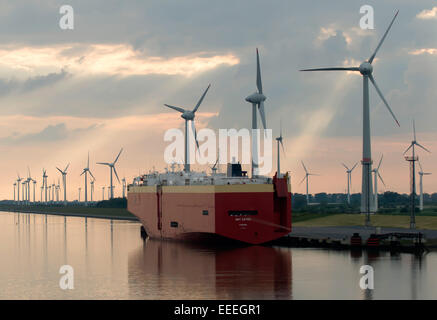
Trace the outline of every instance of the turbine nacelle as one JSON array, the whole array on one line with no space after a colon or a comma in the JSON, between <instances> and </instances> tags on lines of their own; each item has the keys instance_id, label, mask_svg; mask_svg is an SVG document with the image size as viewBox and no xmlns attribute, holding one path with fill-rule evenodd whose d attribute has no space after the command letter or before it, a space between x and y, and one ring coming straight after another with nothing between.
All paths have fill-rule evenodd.
<instances>
[{"instance_id":1,"label":"turbine nacelle","mask_svg":"<svg viewBox=\"0 0 437 320\"><path fill-rule=\"evenodd\" d=\"M181 117L186 120L189 121L193 121L195 117L195 112L188 110L186 110L186 111L182 113Z\"/></svg>"},{"instance_id":2,"label":"turbine nacelle","mask_svg":"<svg viewBox=\"0 0 437 320\"><path fill-rule=\"evenodd\" d=\"M246 101L251 103L254 104L258 104L265 101L266 100L266 96L260 93L256 92L252 94L245 98Z\"/></svg>"},{"instance_id":3,"label":"turbine nacelle","mask_svg":"<svg viewBox=\"0 0 437 320\"><path fill-rule=\"evenodd\" d=\"M372 74L373 70L373 66L368 61L364 61L359 67L359 70L362 75L366 75L368 76Z\"/></svg>"}]
</instances>

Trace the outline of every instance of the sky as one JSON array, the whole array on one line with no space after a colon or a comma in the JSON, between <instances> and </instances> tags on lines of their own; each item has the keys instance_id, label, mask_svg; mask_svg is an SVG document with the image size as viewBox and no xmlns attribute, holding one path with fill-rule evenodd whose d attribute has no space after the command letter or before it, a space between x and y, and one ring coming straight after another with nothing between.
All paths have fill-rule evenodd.
<instances>
[{"instance_id":1,"label":"sky","mask_svg":"<svg viewBox=\"0 0 437 320\"><path fill-rule=\"evenodd\" d=\"M302 160L310 171L321 175L311 177L310 192L346 192L346 173L341 163L351 166L362 158L362 83L360 75L342 72L318 73L299 73L299 69L310 67L356 66L370 57L397 9L400 13L374 61L374 77L400 123L398 128L372 86L370 92L372 155L375 163L384 155L380 171L386 185L379 184L380 191L409 192L409 170L403 154L412 139L412 119L416 121L417 140L431 150L430 154L418 151L424 171L435 173L424 180L424 192L437 192L437 161L433 161L437 148L436 104L437 96L437 6L435 1L386 0L382 1L316 0L310 2L282 0L262 1L149 0L127 1L102 0L82 1L28 0L4 1L0 1L0 148L1 154L0 199L11 199L17 173L26 177L28 168L40 187L43 167L47 170L49 184L61 178L55 167L63 168L70 162L67 191L69 200L78 199L78 190L84 183L81 174L90 152L90 168L96 179L97 198L101 198L101 186L109 186L109 169L95 163L112 161L123 147L117 168L118 174L130 182L134 176L152 169L162 170L167 166L163 158L165 146L164 134L167 129L183 127L183 121L177 112L164 107L164 103L190 108L194 106L207 85L211 87L196 115L196 128L249 128L251 124L251 106L243 99L255 91L256 61L255 49L259 48L267 123L277 137L282 122L285 149L280 168L290 172L293 192L304 193ZM68 3L74 10L74 30L64 30L59 27L60 7ZM374 29L362 30L359 24L363 4L374 7ZM358 164L352 175L352 192L361 192L361 168ZM115 193L120 196L121 186L116 182Z\"/></svg>"}]
</instances>

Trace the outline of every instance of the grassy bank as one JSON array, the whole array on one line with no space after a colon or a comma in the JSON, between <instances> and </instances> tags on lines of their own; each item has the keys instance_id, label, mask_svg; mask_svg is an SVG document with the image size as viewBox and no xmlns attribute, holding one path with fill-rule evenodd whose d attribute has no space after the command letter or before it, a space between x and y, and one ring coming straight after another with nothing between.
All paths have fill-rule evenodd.
<instances>
[{"instance_id":1,"label":"grassy bank","mask_svg":"<svg viewBox=\"0 0 437 320\"><path fill-rule=\"evenodd\" d=\"M74 216L95 217L121 219L123 218L131 220L136 219L135 217L124 208L99 208L95 207L73 206L37 206L39 205L30 206L2 205L0 205L0 211L16 212L58 214Z\"/></svg>"},{"instance_id":2,"label":"grassy bank","mask_svg":"<svg viewBox=\"0 0 437 320\"><path fill-rule=\"evenodd\" d=\"M308 215L302 214L302 216L295 219L293 219L293 226L304 226L308 227L315 226L319 227L328 226L349 226L364 225L365 221L365 215L357 214L332 214L321 216L322 215L306 214ZM376 214L371 216L371 220L372 226L380 227L409 228L410 218L408 215L398 215ZM422 229L437 230L437 216L416 216L416 225L418 229Z\"/></svg>"}]
</instances>

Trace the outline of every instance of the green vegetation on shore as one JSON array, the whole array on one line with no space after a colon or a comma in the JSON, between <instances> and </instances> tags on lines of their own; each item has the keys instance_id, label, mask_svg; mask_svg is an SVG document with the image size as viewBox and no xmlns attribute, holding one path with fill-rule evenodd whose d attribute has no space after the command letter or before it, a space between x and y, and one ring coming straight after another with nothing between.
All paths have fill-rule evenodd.
<instances>
[{"instance_id":1,"label":"green vegetation on shore","mask_svg":"<svg viewBox=\"0 0 437 320\"><path fill-rule=\"evenodd\" d=\"M295 217L293 215L293 226L317 227L336 226L362 226L365 222L365 215L357 214L300 214ZM371 216L371 220L372 226L380 227L409 228L410 218L408 215L400 215L376 214ZM418 215L416 218L416 225L418 229L422 229L437 230L437 216L425 215Z\"/></svg>"}]
</instances>

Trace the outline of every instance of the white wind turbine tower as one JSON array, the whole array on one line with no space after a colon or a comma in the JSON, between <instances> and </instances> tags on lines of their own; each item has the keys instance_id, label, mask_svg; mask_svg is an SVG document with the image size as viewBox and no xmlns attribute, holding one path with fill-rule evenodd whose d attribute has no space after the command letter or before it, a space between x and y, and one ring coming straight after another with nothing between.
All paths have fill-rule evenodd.
<instances>
[{"instance_id":1,"label":"white wind turbine tower","mask_svg":"<svg viewBox=\"0 0 437 320\"><path fill-rule=\"evenodd\" d=\"M66 180L67 170L69 166L69 162L63 171L57 167L55 168L61 173L62 177L63 186L64 196L64 203L65 207L67 205L66 188Z\"/></svg>"},{"instance_id":2,"label":"white wind turbine tower","mask_svg":"<svg viewBox=\"0 0 437 320\"><path fill-rule=\"evenodd\" d=\"M30 170L28 166L28 176L26 180L23 181L25 189L23 194L24 198L26 204L29 204L30 200L30 185L31 179L32 181L30 174Z\"/></svg>"},{"instance_id":3,"label":"white wind turbine tower","mask_svg":"<svg viewBox=\"0 0 437 320\"><path fill-rule=\"evenodd\" d=\"M415 166L415 162L419 160L415 152L415 147L416 145L429 153L431 152L426 148L417 142L416 138L415 123L413 119L413 139L409 147L405 150L404 155L412 148L412 157L405 157L406 160L410 162L410 179L411 179L410 183L411 197L410 195L411 200L410 209L411 207L410 218L410 229L415 229L416 226L415 221L415 215L416 189Z\"/></svg>"},{"instance_id":4,"label":"white wind turbine tower","mask_svg":"<svg viewBox=\"0 0 437 320\"><path fill-rule=\"evenodd\" d=\"M14 191L14 202L16 202L16 187L17 183L15 181L13 185Z\"/></svg>"},{"instance_id":5,"label":"white wind turbine tower","mask_svg":"<svg viewBox=\"0 0 437 320\"><path fill-rule=\"evenodd\" d=\"M95 180L93 180L95 179L91 180L90 185L91 185L90 192L91 190L90 195L90 199L92 203L93 201L94 185Z\"/></svg>"},{"instance_id":6,"label":"white wind turbine tower","mask_svg":"<svg viewBox=\"0 0 437 320\"><path fill-rule=\"evenodd\" d=\"M34 182L33 183L33 202L35 202L35 190L36 180L34 180L31 176L30 168L28 166L28 179L26 180L27 184L27 200L29 204L31 201L31 192L30 183Z\"/></svg>"},{"instance_id":7,"label":"white wind turbine tower","mask_svg":"<svg viewBox=\"0 0 437 320\"><path fill-rule=\"evenodd\" d=\"M22 186L22 195L23 203L25 206L26 202L25 194L26 188L26 180L23 180L22 184L21 182Z\"/></svg>"},{"instance_id":8,"label":"white wind turbine tower","mask_svg":"<svg viewBox=\"0 0 437 320\"><path fill-rule=\"evenodd\" d=\"M420 190L420 203L419 201L420 206L420 210L423 211L423 176L426 175L431 175L432 173L423 172L423 170L420 161L417 163L419 163L420 171L418 172L419 174L420 180L419 184Z\"/></svg>"},{"instance_id":9,"label":"white wind turbine tower","mask_svg":"<svg viewBox=\"0 0 437 320\"><path fill-rule=\"evenodd\" d=\"M88 172L95 181L95 178L89 168L89 151L88 154L87 167L83 169L83 173L82 171L81 175L84 175L85 189L84 187L85 196L84 194L85 205L89 204L86 202L88 201L87 196L88 196L87 189L87 184L88 186L87 179L87 174Z\"/></svg>"},{"instance_id":10,"label":"white wind turbine tower","mask_svg":"<svg viewBox=\"0 0 437 320\"><path fill-rule=\"evenodd\" d=\"M380 180L383 184L385 187L385 183L382 178L382 177L379 172L380 167L383 159L383 155L382 154L378 165L378 166L372 170L373 174L374 182L374 211L377 212L378 210L378 177Z\"/></svg>"},{"instance_id":11,"label":"white wind turbine tower","mask_svg":"<svg viewBox=\"0 0 437 320\"><path fill-rule=\"evenodd\" d=\"M59 204L60 192L60 180L58 177L58 184L56 186L56 200Z\"/></svg>"},{"instance_id":12,"label":"white wind turbine tower","mask_svg":"<svg viewBox=\"0 0 437 320\"><path fill-rule=\"evenodd\" d=\"M309 205L309 176L313 175L314 176L318 176L318 174L316 174L308 172L308 171L303 162L302 160L301 162L303 167L305 171L305 175L301 182L299 183L302 184L306 179L306 193L307 205Z\"/></svg>"},{"instance_id":13,"label":"white wind turbine tower","mask_svg":"<svg viewBox=\"0 0 437 320\"><path fill-rule=\"evenodd\" d=\"M120 152L112 163L107 163L99 162L96 164L106 165L109 167L110 171L110 194L109 199L113 199L113 172L114 172L119 183L120 183L120 181L117 172L115 168L115 165L119 158L119 157L123 150L123 148L121 148Z\"/></svg>"},{"instance_id":14,"label":"white wind turbine tower","mask_svg":"<svg viewBox=\"0 0 437 320\"><path fill-rule=\"evenodd\" d=\"M258 161L259 163L258 154L258 139L257 131L258 127L257 114L257 107L260 114L261 120L263 124L263 128L266 129L266 121L264 107L264 101L266 100L266 96L263 93L261 74L258 49L256 49L257 59L257 72L256 83L258 91L252 94L245 98L246 101L252 104L252 169L251 176L256 178L258 171Z\"/></svg>"},{"instance_id":15,"label":"white wind turbine tower","mask_svg":"<svg viewBox=\"0 0 437 320\"><path fill-rule=\"evenodd\" d=\"M79 187L78 190L78 201L80 204L81 191L81 187Z\"/></svg>"},{"instance_id":16,"label":"white wind turbine tower","mask_svg":"<svg viewBox=\"0 0 437 320\"><path fill-rule=\"evenodd\" d=\"M285 152L283 144L282 128L282 124L280 122L280 136L276 138L277 142L277 177L280 178L282 177L280 169L280 144L285 155Z\"/></svg>"},{"instance_id":17,"label":"white wind turbine tower","mask_svg":"<svg viewBox=\"0 0 437 320\"><path fill-rule=\"evenodd\" d=\"M122 182L122 197L125 198L126 198L126 181L125 177L123 177Z\"/></svg>"},{"instance_id":18,"label":"white wind turbine tower","mask_svg":"<svg viewBox=\"0 0 437 320\"><path fill-rule=\"evenodd\" d=\"M172 106L173 105L164 104L165 106L175 110L181 113L181 117L185 120L185 132L184 155L184 171L189 173L190 169L190 161L189 156L190 158L189 138L188 125L188 121L191 121L192 131L194 135L194 139L198 149L199 147L197 139L197 134L194 121L195 117L195 114L203 100L211 85L209 84L196 105L193 110L187 110L180 107Z\"/></svg>"},{"instance_id":19,"label":"white wind turbine tower","mask_svg":"<svg viewBox=\"0 0 437 320\"><path fill-rule=\"evenodd\" d=\"M17 175L17 200L19 204L20 202L20 189L21 181L23 180L20 176L18 172Z\"/></svg>"},{"instance_id":20,"label":"white wind turbine tower","mask_svg":"<svg viewBox=\"0 0 437 320\"><path fill-rule=\"evenodd\" d=\"M105 188L105 186L103 186L102 189L102 200L104 200Z\"/></svg>"},{"instance_id":21,"label":"white wind turbine tower","mask_svg":"<svg viewBox=\"0 0 437 320\"><path fill-rule=\"evenodd\" d=\"M350 169L343 163L341 164L346 168L347 178L347 202L350 206L351 187L352 183L351 176L352 172L356 166L357 166L358 162Z\"/></svg>"},{"instance_id":22,"label":"white wind turbine tower","mask_svg":"<svg viewBox=\"0 0 437 320\"><path fill-rule=\"evenodd\" d=\"M366 214L366 226L370 226L370 215L374 207L372 204L372 186L371 175L372 169L370 128L369 99L369 80L370 80L390 113L398 125L399 127L399 123L376 83L372 74L373 70L372 62L386 37L399 11L397 11L389 26L383 36L375 50L368 60L363 62L359 67L341 67L309 69L305 69L300 71L355 71L360 72L363 77L363 147L362 170L362 182L361 205L361 212Z\"/></svg>"},{"instance_id":23,"label":"white wind turbine tower","mask_svg":"<svg viewBox=\"0 0 437 320\"><path fill-rule=\"evenodd\" d=\"M55 197L56 185L54 179L53 182L51 186L52 196L52 202L55 202Z\"/></svg>"},{"instance_id":24,"label":"white wind turbine tower","mask_svg":"<svg viewBox=\"0 0 437 320\"><path fill-rule=\"evenodd\" d=\"M36 197L35 193L36 185L37 181L33 179L32 178L33 186L33 200L34 204L36 201Z\"/></svg>"},{"instance_id":25,"label":"white wind turbine tower","mask_svg":"<svg viewBox=\"0 0 437 320\"><path fill-rule=\"evenodd\" d=\"M43 169L43 185L45 192L45 202L47 205L47 193L48 189L47 180L47 173L45 169Z\"/></svg>"}]
</instances>

